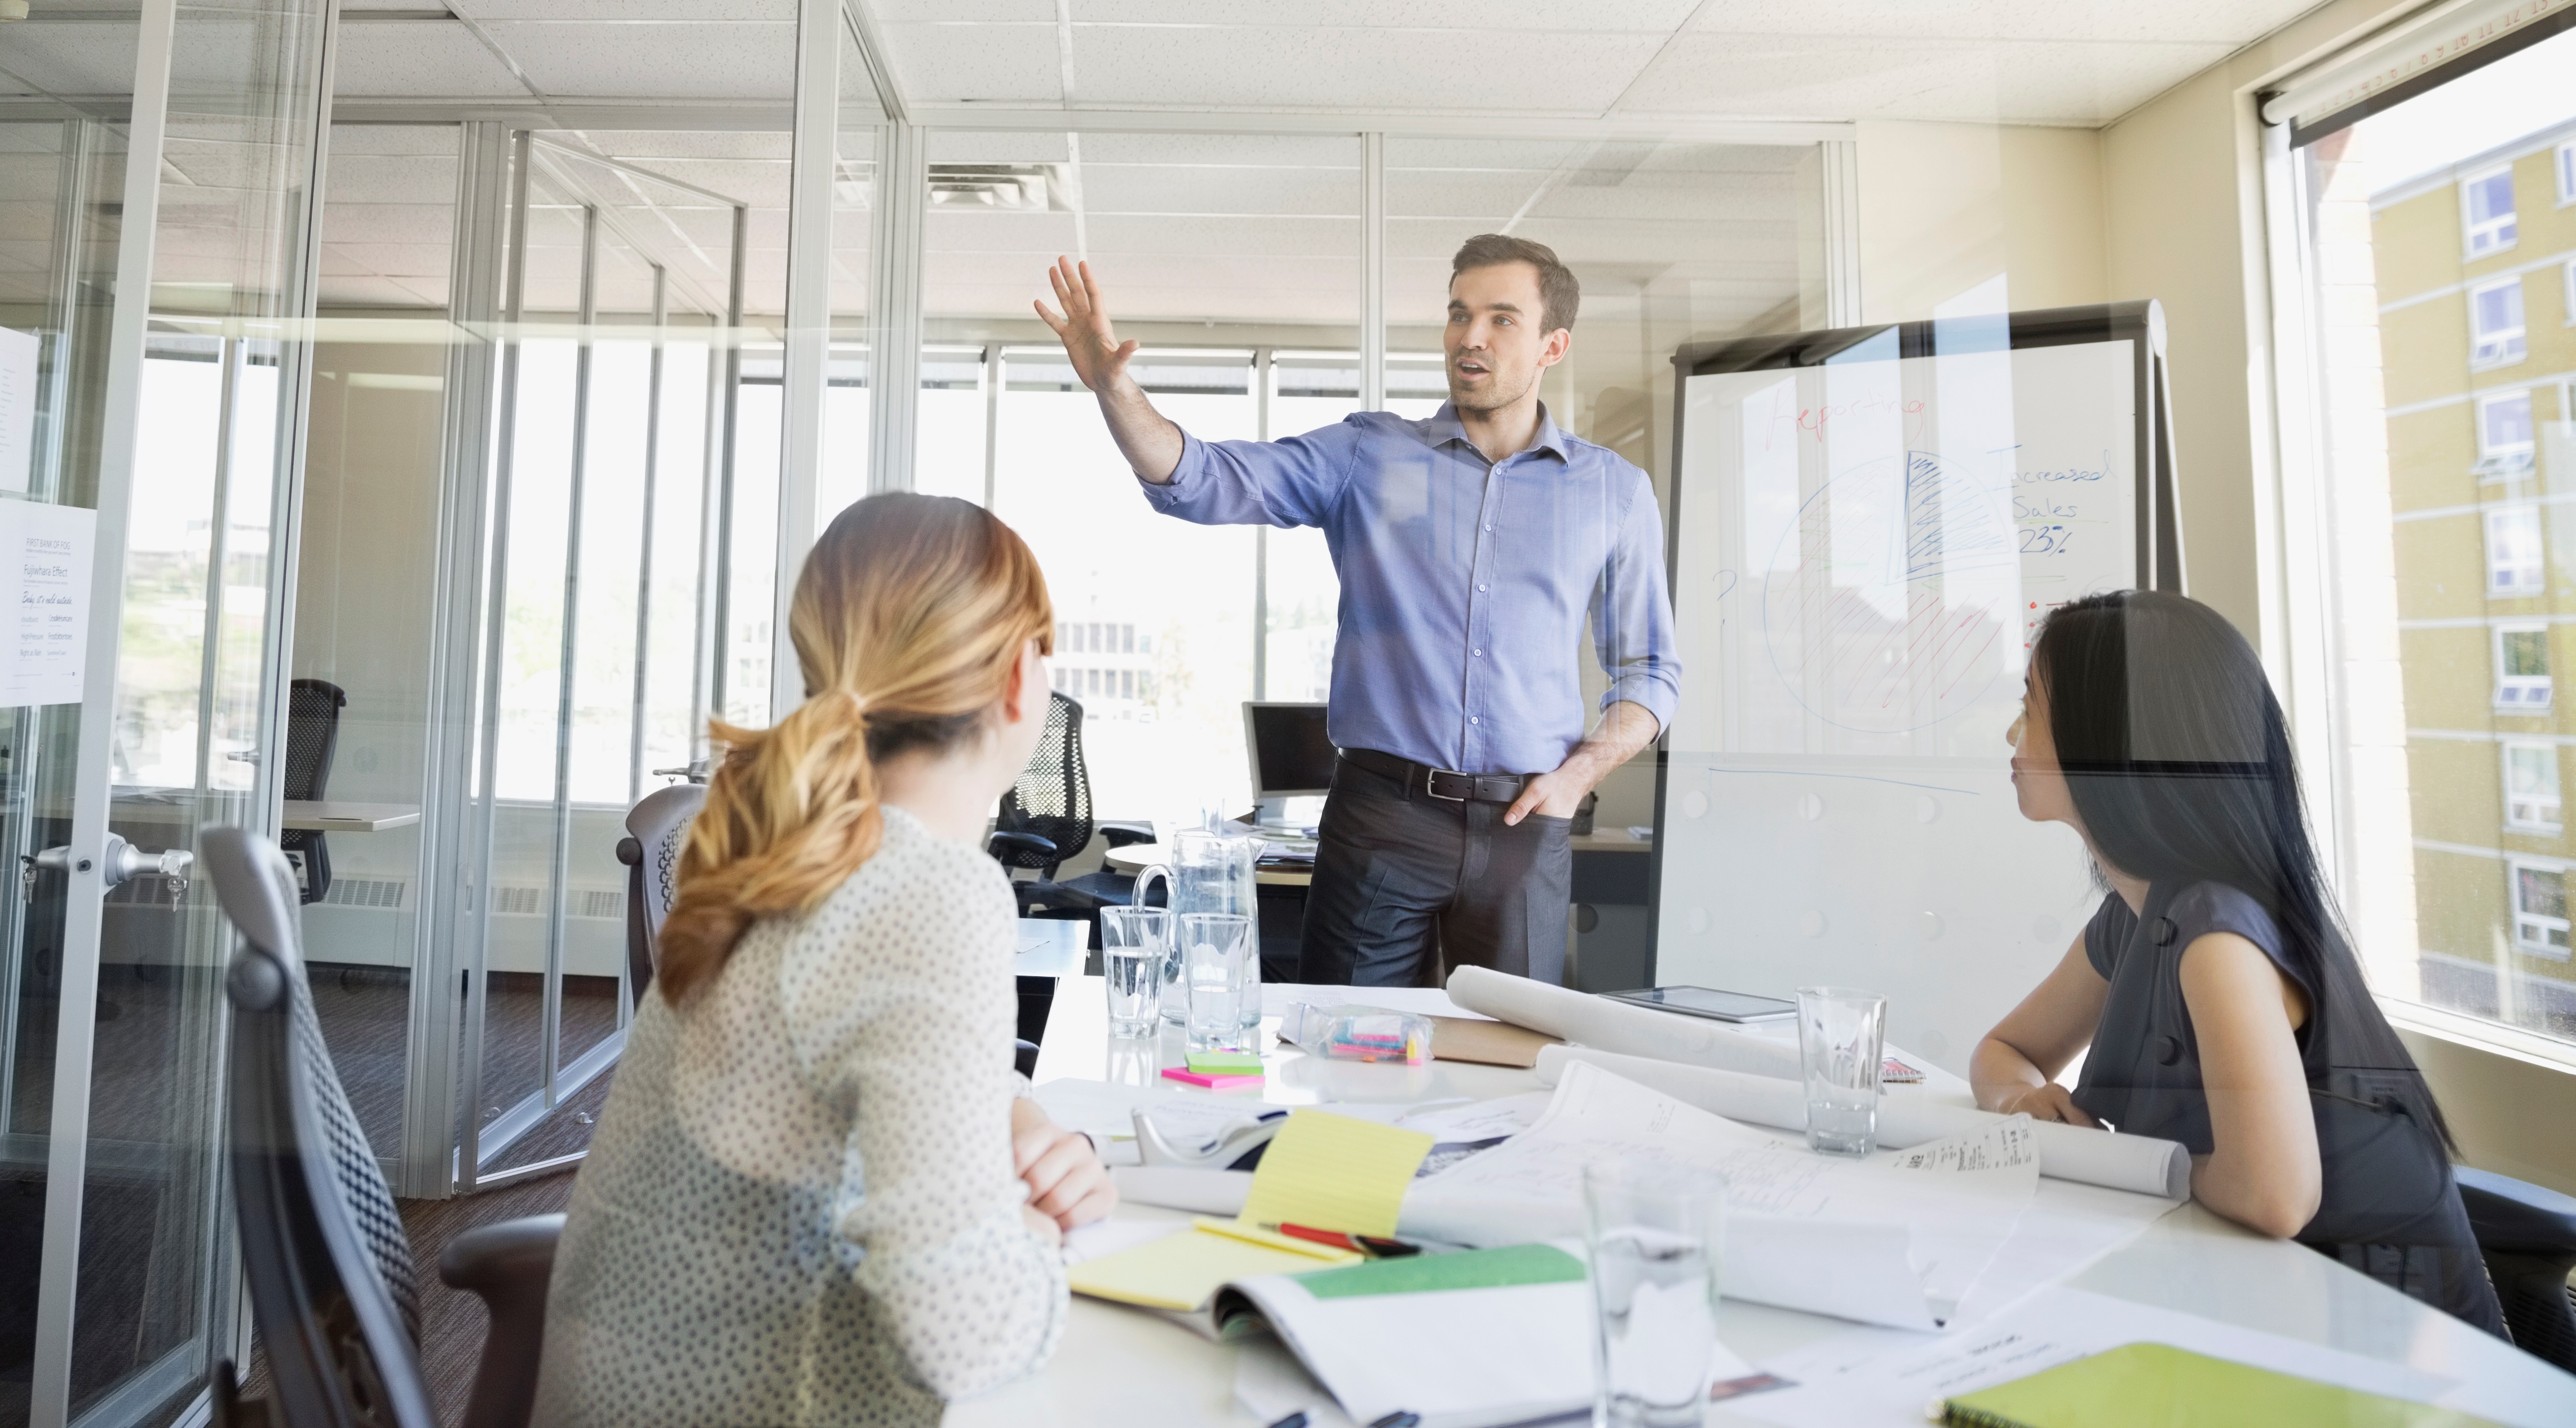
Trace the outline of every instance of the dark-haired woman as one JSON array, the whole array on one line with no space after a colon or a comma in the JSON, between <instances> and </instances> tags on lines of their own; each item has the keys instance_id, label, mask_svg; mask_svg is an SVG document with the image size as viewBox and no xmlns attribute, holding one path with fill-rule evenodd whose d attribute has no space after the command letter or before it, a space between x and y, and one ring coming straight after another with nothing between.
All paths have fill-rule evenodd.
<instances>
[{"instance_id":1,"label":"dark-haired woman","mask_svg":"<svg viewBox=\"0 0 2576 1428\"><path fill-rule=\"evenodd\" d=\"M2209 607L2173 594L2131 591L2086 597L2055 612L2034 647L2011 766L2022 814L2074 827L2111 892L2058 967L1977 1046L1970 1079L1987 1109L2177 1140L2193 1154L2192 1194L2210 1209L2266 1234L2293 1238L2480 1328L2502 1335L2501 1316L2450 1173L2447 1130L2423 1078L2370 994L2330 907L2307 831L2283 716L2251 647ZM2052 1079L2080 1052L2086 1061L2072 1092Z\"/></svg>"},{"instance_id":2,"label":"dark-haired woman","mask_svg":"<svg viewBox=\"0 0 2576 1428\"><path fill-rule=\"evenodd\" d=\"M536 1422L552 1425L936 1425L946 1402L1022 1376L1044 1361L1061 1334L1067 1302L1059 1232L1105 1213L1116 1196L1088 1141L1052 1126L1011 1069L1015 911L1005 876L980 847L987 814L1027 762L1046 718L1052 611L1034 556L1006 526L969 502L891 493L850 506L820 538L799 575L789 621L809 697L771 729L713 728L724 754L682 857L658 967L574 1190L550 1288Z\"/></svg>"}]
</instances>

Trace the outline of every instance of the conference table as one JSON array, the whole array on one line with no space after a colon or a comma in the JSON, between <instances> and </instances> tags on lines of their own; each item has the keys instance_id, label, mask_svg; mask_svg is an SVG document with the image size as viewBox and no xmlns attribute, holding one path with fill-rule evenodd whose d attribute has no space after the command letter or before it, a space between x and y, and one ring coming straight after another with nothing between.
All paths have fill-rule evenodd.
<instances>
[{"instance_id":1,"label":"conference table","mask_svg":"<svg viewBox=\"0 0 2576 1428\"><path fill-rule=\"evenodd\" d=\"M2576 1378L2295 1243L2259 1236L2185 1200L2064 1282L2070 1288L2405 1366L2454 1382L2436 1402L2511 1425L2576 1425ZM1237 1362L1245 1354L1283 1355L1272 1341L1217 1344L1150 1312L1075 1296L1063 1341L1040 1374L950 1409L945 1422L957 1428L1045 1425L1263 1425L1235 1401ZM1281 1106L1496 1098L1544 1088L1535 1071L1436 1060L1422 1067L1327 1062L1276 1041L1276 1014L1288 1001L1359 1002L1439 1015L1471 1016L1436 989L1320 988L1265 986L1265 1081L1257 1099ZM1178 1032L1167 1026L1156 1039L1114 1042L1108 1037L1103 983L1096 975L1059 979L1034 1080L1040 1085L1065 1078L1177 1089L1158 1072L1182 1059ZM1719 1313L1719 1339L1756 1367L1853 1330L1843 1321L1729 1299ZM1924 1085L1888 1089L1888 1094L1966 1102L1965 1083L1929 1067ZM1722 1402L1711 1409L1712 1424L1759 1424L1765 1421ZM1122 1203L1117 1219L1181 1219L1181 1212Z\"/></svg>"}]
</instances>

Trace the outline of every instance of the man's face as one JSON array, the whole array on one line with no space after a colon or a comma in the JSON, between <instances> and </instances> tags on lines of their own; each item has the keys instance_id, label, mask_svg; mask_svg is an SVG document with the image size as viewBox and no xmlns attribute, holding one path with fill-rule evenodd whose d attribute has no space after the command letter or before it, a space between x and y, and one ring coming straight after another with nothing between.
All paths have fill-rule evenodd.
<instances>
[{"instance_id":1,"label":"man's face","mask_svg":"<svg viewBox=\"0 0 2576 1428\"><path fill-rule=\"evenodd\" d=\"M1513 406L1533 391L1543 371L1563 358L1572 340L1567 329L1546 330L1537 267L1523 261L1465 270L1452 278L1444 343L1448 384L1453 403L1463 412L1494 412Z\"/></svg>"}]
</instances>

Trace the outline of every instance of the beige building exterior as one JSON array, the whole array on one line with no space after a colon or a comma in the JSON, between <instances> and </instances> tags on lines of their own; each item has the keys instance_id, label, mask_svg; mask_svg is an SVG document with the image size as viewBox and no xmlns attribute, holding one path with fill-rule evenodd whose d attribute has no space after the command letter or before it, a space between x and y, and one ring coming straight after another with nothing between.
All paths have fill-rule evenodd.
<instances>
[{"instance_id":1,"label":"beige building exterior","mask_svg":"<svg viewBox=\"0 0 2576 1428\"><path fill-rule=\"evenodd\" d=\"M2403 696L2407 837L2412 849L2414 927L2423 1000L2563 1036L2576 1035L2576 969L2569 960L2576 863L2565 789L2576 764L2576 387L2576 122L2530 135L2433 174L2369 176L2366 155L2354 152L2364 182L2382 373L2389 564L2378 578L2391 594ZM2321 153L2315 175L2331 175L2338 156ZM2347 405L2329 423L2369 419ZM2373 951L2374 971L2387 965L2389 948ZM2346 580L2347 626L2357 596Z\"/></svg>"}]
</instances>

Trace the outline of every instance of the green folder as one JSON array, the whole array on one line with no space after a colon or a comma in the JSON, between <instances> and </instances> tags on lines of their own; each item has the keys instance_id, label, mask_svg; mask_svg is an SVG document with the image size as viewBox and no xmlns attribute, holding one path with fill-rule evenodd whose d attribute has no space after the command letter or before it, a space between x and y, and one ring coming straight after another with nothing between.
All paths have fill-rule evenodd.
<instances>
[{"instance_id":1,"label":"green folder","mask_svg":"<svg viewBox=\"0 0 2576 1428\"><path fill-rule=\"evenodd\" d=\"M1956 1428L2273 1428L2293 1424L2311 1428L2502 1428L2490 1421L2453 1410L2406 1402L2151 1343L2137 1343L2103 1352L1998 1386L1945 1401L1941 1421Z\"/></svg>"}]
</instances>

